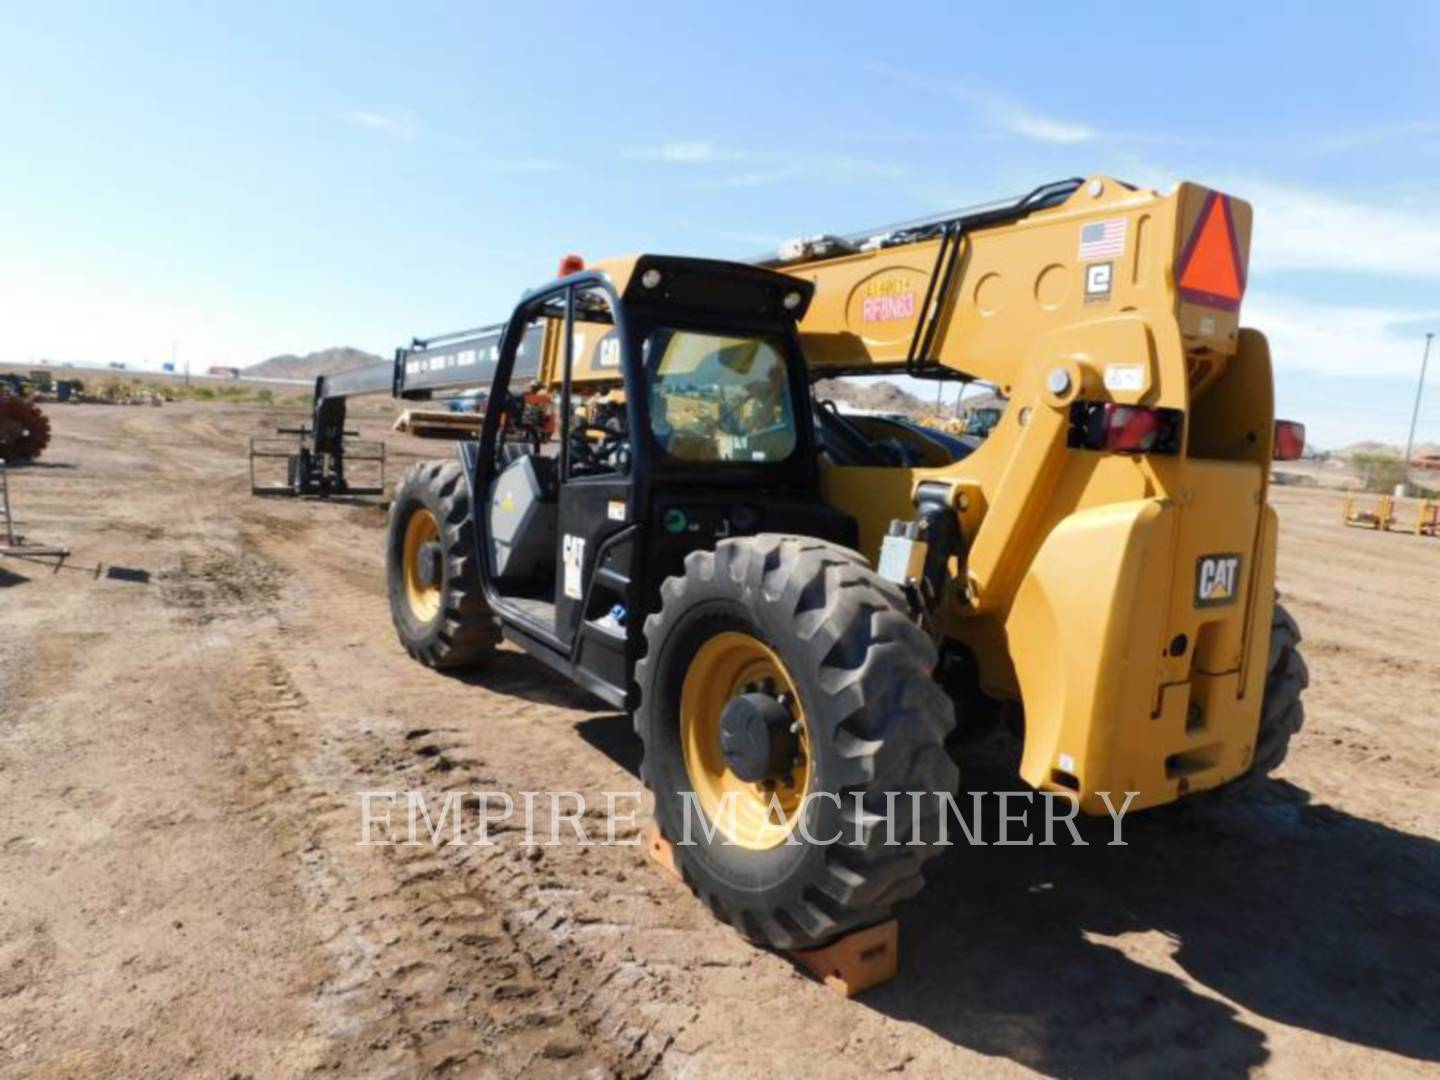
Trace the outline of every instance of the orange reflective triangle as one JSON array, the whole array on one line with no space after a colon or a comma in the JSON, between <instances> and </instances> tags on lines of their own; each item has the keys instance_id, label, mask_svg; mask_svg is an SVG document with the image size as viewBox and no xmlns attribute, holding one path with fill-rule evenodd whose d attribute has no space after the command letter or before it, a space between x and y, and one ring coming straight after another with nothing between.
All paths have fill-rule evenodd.
<instances>
[{"instance_id":1,"label":"orange reflective triangle","mask_svg":"<svg viewBox=\"0 0 1440 1080\"><path fill-rule=\"evenodd\" d=\"M1211 191L1183 252L1177 274L1177 283L1184 299L1229 310L1237 309L1245 286L1228 198Z\"/></svg>"}]
</instances>

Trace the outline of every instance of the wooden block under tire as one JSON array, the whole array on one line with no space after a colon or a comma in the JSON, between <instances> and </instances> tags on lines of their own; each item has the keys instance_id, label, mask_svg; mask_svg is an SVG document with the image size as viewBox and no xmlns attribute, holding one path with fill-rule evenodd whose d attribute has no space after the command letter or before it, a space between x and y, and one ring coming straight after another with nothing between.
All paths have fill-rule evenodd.
<instances>
[{"instance_id":1,"label":"wooden block under tire","mask_svg":"<svg viewBox=\"0 0 1440 1080\"><path fill-rule=\"evenodd\" d=\"M893 918L881 923L855 931L825 946L806 950L792 950L787 953L795 963L831 989L848 998L895 978L898 968L898 922Z\"/></svg>"},{"instance_id":2,"label":"wooden block under tire","mask_svg":"<svg viewBox=\"0 0 1440 1080\"><path fill-rule=\"evenodd\" d=\"M673 845L661 835L658 829L653 825L647 830L646 841L646 851L649 857L670 877L678 883L683 884L683 879L679 871L675 856Z\"/></svg>"},{"instance_id":3,"label":"wooden block under tire","mask_svg":"<svg viewBox=\"0 0 1440 1080\"><path fill-rule=\"evenodd\" d=\"M852 932L827 945L810 949L780 950L797 966L835 992L851 997L895 978L898 970L898 922L892 918L881 923ZM646 833L646 853L672 880L684 884L676 862L673 845L652 825Z\"/></svg>"}]
</instances>

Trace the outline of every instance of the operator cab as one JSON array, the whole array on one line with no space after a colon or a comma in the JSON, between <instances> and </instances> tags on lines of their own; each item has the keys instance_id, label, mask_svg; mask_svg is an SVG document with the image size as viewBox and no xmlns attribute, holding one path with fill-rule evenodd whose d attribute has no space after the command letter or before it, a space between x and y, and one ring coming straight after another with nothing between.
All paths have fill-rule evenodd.
<instances>
[{"instance_id":1,"label":"operator cab","mask_svg":"<svg viewBox=\"0 0 1440 1080\"><path fill-rule=\"evenodd\" d=\"M659 584L682 570L685 556L729 536L792 531L854 545L855 521L821 503L816 441L806 374L794 326L810 301L811 285L769 270L706 260L645 256L569 274L525 296L502 335L481 439L461 449L472 492L484 589L505 634L615 704L625 704L643 617L656 608Z\"/></svg>"}]
</instances>

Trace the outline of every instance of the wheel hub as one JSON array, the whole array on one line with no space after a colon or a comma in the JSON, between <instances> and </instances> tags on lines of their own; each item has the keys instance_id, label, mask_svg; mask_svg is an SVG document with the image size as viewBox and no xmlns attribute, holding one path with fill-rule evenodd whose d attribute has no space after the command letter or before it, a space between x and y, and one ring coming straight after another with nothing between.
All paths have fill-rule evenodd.
<instances>
[{"instance_id":1,"label":"wheel hub","mask_svg":"<svg viewBox=\"0 0 1440 1080\"><path fill-rule=\"evenodd\" d=\"M417 566L417 574L420 584L426 588L438 588L442 582L441 551L440 543L432 541L422 544L418 553Z\"/></svg>"},{"instance_id":2,"label":"wheel hub","mask_svg":"<svg viewBox=\"0 0 1440 1080\"><path fill-rule=\"evenodd\" d=\"M757 637L741 631L722 631L709 638L696 651L685 674L680 701L680 734L686 772L704 815L730 842L752 850L765 850L784 843L795 827L813 780L813 756L805 711L794 681L776 652Z\"/></svg>"},{"instance_id":3,"label":"wheel hub","mask_svg":"<svg viewBox=\"0 0 1440 1080\"><path fill-rule=\"evenodd\" d=\"M732 698L722 710L719 719L721 748L726 763L732 772L742 780L753 783L779 779L790 771L799 748L793 717L780 698L766 692L750 691Z\"/></svg>"},{"instance_id":4,"label":"wheel hub","mask_svg":"<svg viewBox=\"0 0 1440 1080\"><path fill-rule=\"evenodd\" d=\"M424 507L416 507L406 523L403 540L402 563L404 588L408 607L413 618L420 623L428 623L440 613L442 599L443 569L438 521L432 512Z\"/></svg>"}]
</instances>

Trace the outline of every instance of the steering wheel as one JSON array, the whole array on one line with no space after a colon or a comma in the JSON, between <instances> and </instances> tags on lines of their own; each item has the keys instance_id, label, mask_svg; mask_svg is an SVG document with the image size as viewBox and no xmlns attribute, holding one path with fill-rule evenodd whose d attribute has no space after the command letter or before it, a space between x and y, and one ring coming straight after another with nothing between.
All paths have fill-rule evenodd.
<instances>
[{"instance_id":1,"label":"steering wheel","mask_svg":"<svg viewBox=\"0 0 1440 1080\"><path fill-rule=\"evenodd\" d=\"M572 427L569 436L571 457L585 464L600 466L605 444L614 438L614 433L601 426L585 422L581 422ZM596 433L601 437L597 442L589 438L589 433Z\"/></svg>"}]
</instances>

